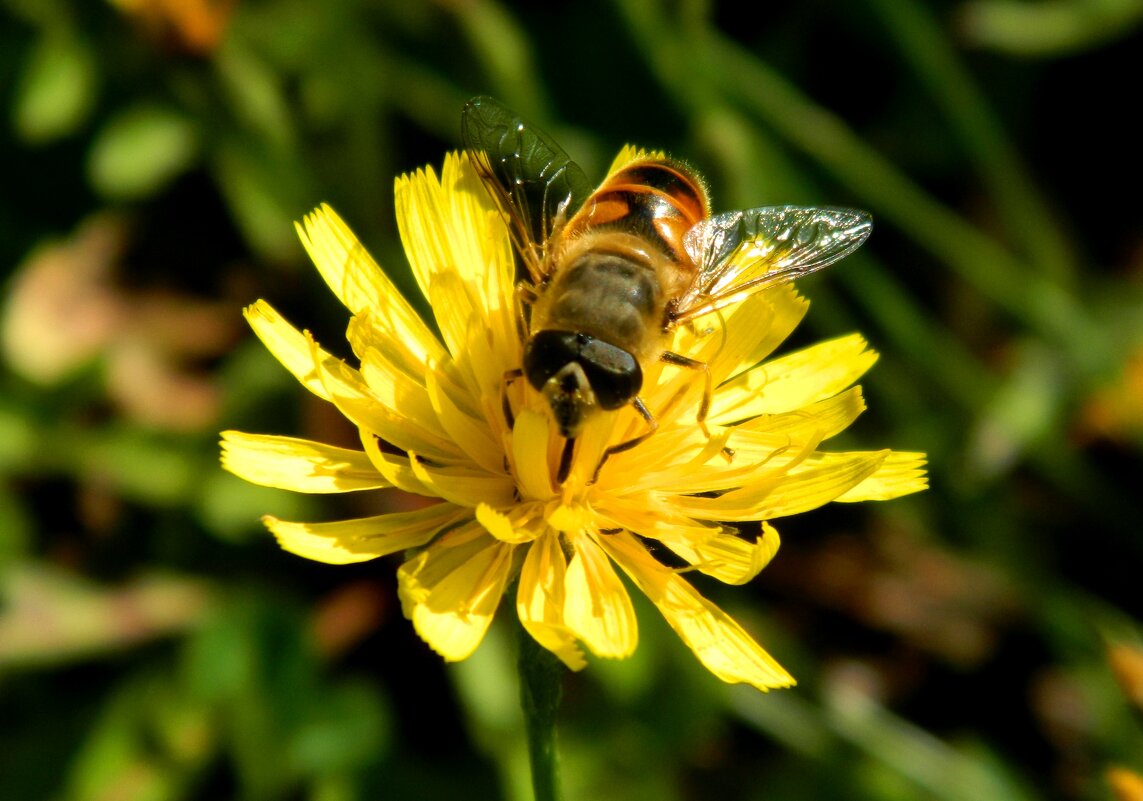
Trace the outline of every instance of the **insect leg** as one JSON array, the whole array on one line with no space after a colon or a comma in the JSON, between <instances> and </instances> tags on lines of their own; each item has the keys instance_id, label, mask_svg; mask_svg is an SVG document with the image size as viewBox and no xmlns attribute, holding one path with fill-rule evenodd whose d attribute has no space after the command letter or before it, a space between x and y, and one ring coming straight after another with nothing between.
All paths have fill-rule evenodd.
<instances>
[{"instance_id":1,"label":"insect leg","mask_svg":"<svg viewBox=\"0 0 1143 801\"><path fill-rule=\"evenodd\" d=\"M528 338L528 316L526 309L534 304L538 297L538 293L535 286L529 282L521 281L516 284L515 301L515 316L518 336L521 342L525 342Z\"/></svg>"},{"instance_id":2,"label":"insect leg","mask_svg":"<svg viewBox=\"0 0 1143 801\"><path fill-rule=\"evenodd\" d=\"M572 466L575 438L571 437L566 439L561 454L559 466L557 472L557 484L563 484L570 473L571 466Z\"/></svg>"},{"instance_id":3,"label":"insect leg","mask_svg":"<svg viewBox=\"0 0 1143 801\"><path fill-rule=\"evenodd\" d=\"M697 415L697 422L709 440L711 435L705 421L710 408L713 393L712 376L708 365L709 364L668 351L662 354L661 361L677 366L703 371L705 383L703 397Z\"/></svg>"},{"instance_id":4,"label":"insect leg","mask_svg":"<svg viewBox=\"0 0 1143 801\"><path fill-rule=\"evenodd\" d=\"M525 311L525 306L530 306L537 300L538 295L533 285L527 282L521 281L516 285L515 300L515 314L518 337L522 343L528 339L528 323ZM507 390L511 383L523 376L523 371L520 367L504 372L501 385L501 402L503 413L509 429L514 426L515 418L507 394Z\"/></svg>"},{"instance_id":5,"label":"insect leg","mask_svg":"<svg viewBox=\"0 0 1143 801\"><path fill-rule=\"evenodd\" d=\"M502 409L507 426L510 431L513 428L515 419L507 393L508 387L516 380L523 376L523 371L520 367L507 371L503 374L500 391Z\"/></svg>"},{"instance_id":6,"label":"insect leg","mask_svg":"<svg viewBox=\"0 0 1143 801\"><path fill-rule=\"evenodd\" d=\"M632 402L634 407L648 424L648 430L637 436L609 447L604 451L589 483L595 483L604 464L612 455L632 449L650 437L658 429L658 423L649 411L640 397L636 396Z\"/></svg>"},{"instance_id":7,"label":"insect leg","mask_svg":"<svg viewBox=\"0 0 1143 801\"><path fill-rule=\"evenodd\" d=\"M705 436L710 440L711 434L706 424L706 418L710 409L713 393L713 384L709 364L668 351L662 354L661 361L670 364L691 369L699 369L703 371L705 383L703 397L696 418L699 425ZM733 449L725 447L721 451L728 461L732 460L734 453Z\"/></svg>"}]
</instances>

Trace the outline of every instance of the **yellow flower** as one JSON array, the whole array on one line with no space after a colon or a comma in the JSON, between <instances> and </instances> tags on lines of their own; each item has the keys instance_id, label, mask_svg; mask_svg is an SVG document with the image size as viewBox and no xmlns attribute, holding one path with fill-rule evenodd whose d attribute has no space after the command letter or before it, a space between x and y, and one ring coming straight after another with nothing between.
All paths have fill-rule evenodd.
<instances>
[{"instance_id":1,"label":"yellow flower","mask_svg":"<svg viewBox=\"0 0 1143 801\"><path fill-rule=\"evenodd\" d=\"M877 358L855 334L763 362L794 328L808 306L788 285L761 292L675 333L671 350L708 363L716 387L704 434L695 421L703 383L678 366L647 365L642 396L660 424L657 432L635 448L612 456L591 482L604 449L646 429L646 423L630 408L594 416L579 436L572 470L562 486L555 479L563 444L540 396L523 381L505 382L505 373L520 366L522 351L514 298L515 264L508 228L465 154L447 156L440 178L431 168L397 179L396 204L401 240L417 281L434 312L440 340L414 312L338 216L323 205L297 229L322 276L351 313L347 336L360 367L333 358L261 300L246 310L247 320L271 352L312 392L331 403L360 430L361 451L292 438L227 431L222 438L224 467L254 483L314 494L395 487L441 501L424 509L335 522L311 523L264 519L284 549L308 558L337 565L411 551L397 573L404 612L427 643L447 660L463 660L479 645L508 587L515 582L516 613L525 629L573 670L585 666L581 645L598 657L623 658L637 647L636 619L622 574L651 600L699 660L720 679L765 688L789 686L794 680L738 623L696 591L680 570L662 565L648 548L669 551L692 569L733 585L750 581L773 557L780 539L769 521L836 501L882 500L924 489L923 455L888 451L836 453L817 450L823 441L843 430L865 407L856 380ZM761 534L753 541L726 523L761 520ZM516 411L511 424L504 410L505 398Z\"/></svg>"}]
</instances>

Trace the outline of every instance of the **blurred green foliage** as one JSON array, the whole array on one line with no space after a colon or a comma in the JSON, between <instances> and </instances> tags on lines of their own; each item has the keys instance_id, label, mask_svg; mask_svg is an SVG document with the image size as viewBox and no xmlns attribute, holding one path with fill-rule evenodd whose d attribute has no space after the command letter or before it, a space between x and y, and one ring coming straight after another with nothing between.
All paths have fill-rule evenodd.
<instances>
[{"instance_id":1,"label":"blurred green foliage","mask_svg":"<svg viewBox=\"0 0 1143 801\"><path fill-rule=\"evenodd\" d=\"M1142 128L1132 94L1143 66L1138 0L1094 0L741 4L631 0L563 4L272 0L5 0L0 6L0 129L3 370L0 374L0 799L526 799L527 777L508 629L497 628L469 662L442 666L399 616L391 564L330 568L280 553L256 518L330 519L399 506L395 495L319 502L246 485L218 470L215 432L228 427L352 442L342 423L305 394L241 327L239 308L263 296L336 350L346 321L295 242L292 222L322 200L334 205L404 288L411 288L392 217L391 180L458 146L458 110L469 95L491 93L548 129L596 177L624 141L665 148L702 168L719 210L782 203L852 204L872 211L879 227L858 256L801 286L814 304L798 341L860 329L883 355L864 385L870 409L849 436L860 446L928 451L934 487L922 496L864 508L828 509L783 523L783 553L750 588L702 588L749 625L802 683L769 696L717 683L643 603L640 650L629 662L598 663L567 681L560 734L568 799L1124 799L1143 768L1140 485L1143 480L1143 231L1138 220Z\"/></svg>"}]
</instances>

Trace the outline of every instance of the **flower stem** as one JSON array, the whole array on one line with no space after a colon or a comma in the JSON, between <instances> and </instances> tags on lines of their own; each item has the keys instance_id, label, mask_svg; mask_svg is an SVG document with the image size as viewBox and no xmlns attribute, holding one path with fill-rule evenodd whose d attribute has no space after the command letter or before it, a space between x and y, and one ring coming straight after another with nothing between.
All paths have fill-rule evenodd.
<instances>
[{"instance_id":1,"label":"flower stem","mask_svg":"<svg viewBox=\"0 0 1143 801\"><path fill-rule=\"evenodd\" d=\"M558 764L555 747L555 719L561 691L561 679L565 669L558 658L538 643L523 627L518 626L518 671L520 679L521 704L524 714L532 776L534 801L559 801Z\"/></svg>"}]
</instances>

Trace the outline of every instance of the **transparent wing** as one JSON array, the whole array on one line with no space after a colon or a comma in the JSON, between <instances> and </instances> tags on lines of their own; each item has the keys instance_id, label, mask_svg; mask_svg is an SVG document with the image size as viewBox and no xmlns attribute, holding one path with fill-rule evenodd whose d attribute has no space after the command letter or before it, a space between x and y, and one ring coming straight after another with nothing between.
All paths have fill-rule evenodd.
<instances>
[{"instance_id":1,"label":"transparent wing","mask_svg":"<svg viewBox=\"0 0 1143 801\"><path fill-rule=\"evenodd\" d=\"M838 208L781 206L723 213L706 219L692 227L683 238L684 249L698 268L698 273L690 288L679 300L674 317L678 321L690 319L715 310L756 291L791 281L828 266L850 254L864 242L872 230L872 219L867 212Z\"/></svg>"},{"instance_id":2,"label":"transparent wing","mask_svg":"<svg viewBox=\"0 0 1143 801\"><path fill-rule=\"evenodd\" d=\"M544 245L554 232L585 200L592 188L582 170L553 139L493 98L482 96L469 100L462 111L461 129L462 141L474 160L485 185L509 218L515 244L534 281L542 280L541 269Z\"/></svg>"}]
</instances>

